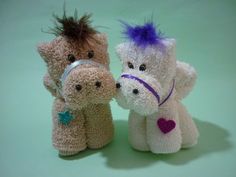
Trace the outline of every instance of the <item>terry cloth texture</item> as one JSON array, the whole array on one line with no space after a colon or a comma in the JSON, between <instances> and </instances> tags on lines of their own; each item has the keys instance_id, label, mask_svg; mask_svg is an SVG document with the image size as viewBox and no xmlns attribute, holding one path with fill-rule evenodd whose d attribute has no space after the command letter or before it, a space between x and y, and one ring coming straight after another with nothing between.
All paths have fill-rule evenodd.
<instances>
[{"instance_id":1,"label":"terry cloth texture","mask_svg":"<svg viewBox=\"0 0 236 177\"><path fill-rule=\"evenodd\" d=\"M91 148L94 149L103 147L112 140L114 130L113 129L112 116L109 103L116 92L115 81L109 71L109 57L107 49L108 45L107 42L106 35L101 33L96 33L89 27L87 27L90 34L84 34L87 36L86 40L83 36L79 36L80 38L73 39L72 34L74 34L72 30L74 29L73 25L79 28L82 26L78 23L88 23L87 15L86 18L76 22L74 18L71 28L66 28L67 31L61 27L59 31L57 31L57 37L50 42L40 43L37 50L46 63L48 68L44 78L44 85L55 98L52 114L53 120L53 124L52 139L54 147L58 150L61 155L72 155L87 148ZM60 79L65 70L66 67L76 61L81 59L93 61L104 65L103 68L90 64L85 64L75 67L67 76L62 84ZM65 16L61 23L66 21L72 23L71 19L68 20ZM66 112L66 117L63 117L63 112ZM58 35L61 31L62 35ZM64 25L68 25L66 22Z\"/></svg>"},{"instance_id":2,"label":"terry cloth texture","mask_svg":"<svg viewBox=\"0 0 236 177\"><path fill-rule=\"evenodd\" d=\"M59 121L58 116L58 112L62 112L65 107L65 102L61 99L56 99L54 103L53 116L53 136L52 138L54 147L64 154L61 155L67 154L72 155L70 153L74 152L78 152L83 150L87 147L94 149L100 148L104 146L109 143L112 139L113 135L113 127L111 113L109 104L93 104L89 105L81 110L76 111L72 111L72 113L75 117L68 125L64 125Z\"/></svg>"},{"instance_id":3,"label":"terry cloth texture","mask_svg":"<svg viewBox=\"0 0 236 177\"><path fill-rule=\"evenodd\" d=\"M130 109L129 120L129 139L131 146L135 149L142 151L150 151L157 154L162 153L173 153L179 151L181 147L186 148L194 146L197 142L199 134L197 128L190 115L180 101L192 90L196 79L196 71L188 64L176 60L176 56L175 51L176 43L174 39L167 38L163 38L160 45L148 45L144 47L136 44L135 41L129 41L119 44L116 49L118 55L122 63L123 68L121 76L118 80L119 85L118 94L116 95L116 99L119 105L126 109ZM157 100L157 93L160 97L160 101L167 99L160 107ZM133 77L122 77L122 75L128 75ZM172 90L173 81L175 82L174 89ZM140 82L136 79L131 78L139 78ZM143 84L144 82L148 84L148 86ZM154 89L156 93L154 93L152 89Z\"/></svg>"}]
</instances>

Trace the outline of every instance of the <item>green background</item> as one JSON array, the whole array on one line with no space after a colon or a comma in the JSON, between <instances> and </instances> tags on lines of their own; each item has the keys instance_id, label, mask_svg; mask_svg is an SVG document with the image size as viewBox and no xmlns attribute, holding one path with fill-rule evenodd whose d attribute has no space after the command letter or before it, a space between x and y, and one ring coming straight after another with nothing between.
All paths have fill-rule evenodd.
<instances>
[{"instance_id":1,"label":"green background","mask_svg":"<svg viewBox=\"0 0 236 177\"><path fill-rule=\"evenodd\" d=\"M115 53L114 49L116 45L123 41L119 19L135 24L141 24L146 19L150 19L152 15L154 20L166 35L177 39L177 58L192 64L198 71L198 80L193 92L183 101L193 116L201 133L198 145L191 149L168 155L156 155L132 150L128 143L127 136L127 123L128 111L119 107L114 100L111 104L116 131L114 141L108 146L101 150L88 150L70 158L60 158L51 144L51 107L53 99L43 86L42 78L46 70L46 66L36 51L36 46L39 42L52 40L55 36L41 32L41 29L45 30L53 26L51 13L62 14L64 0L45 1L39 0L0 0L0 132L0 177L38 177L109 176L127 176L144 177L161 176L220 177L236 177L236 112L236 34L236 1L207 0L167 0L163 1L151 0L140 1L112 0L107 1L103 0L82 0L66 1L66 7L68 14L72 15L76 7L80 15L86 12L93 12L94 26L106 26L98 29L108 34L109 40L109 49L111 60L111 69L117 79L121 70L120 62Z\"/></svg>"}]
</instances>

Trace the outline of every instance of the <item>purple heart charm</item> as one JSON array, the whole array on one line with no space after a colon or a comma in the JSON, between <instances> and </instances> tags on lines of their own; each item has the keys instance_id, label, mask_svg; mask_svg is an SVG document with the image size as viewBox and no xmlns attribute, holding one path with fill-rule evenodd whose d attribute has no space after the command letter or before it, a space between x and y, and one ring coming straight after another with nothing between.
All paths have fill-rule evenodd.
<instances>
[{"instance_id":1,"label":"purple heart charm","mask_svg":"<svg viewBox=\"0 0 236 177\"><path fill-rule=\"evenodd\" d=\"M159 118L157 121L157 125L161 131L162 133L166 134L173 130L175 128L176 124L174 120L168 120L164 118Z\"/></svg>"}]
</instances>

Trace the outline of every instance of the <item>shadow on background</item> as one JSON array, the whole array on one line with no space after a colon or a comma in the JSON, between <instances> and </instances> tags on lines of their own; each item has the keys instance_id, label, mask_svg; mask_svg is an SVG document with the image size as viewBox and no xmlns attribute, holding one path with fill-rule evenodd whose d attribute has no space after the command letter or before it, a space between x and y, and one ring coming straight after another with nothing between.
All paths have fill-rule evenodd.
<instances>
[{"instance_id":1,"label":"shadow on background","mask_svg":"<svg viewBox=\"0 0 236 177\"><path fill-rule=\"evenodd\" d=\"M61 157L62 159L69 160L75 160L82 159L86 157L95 153L101 153L103 157L107 158L106 163L108 167L118 169L126 169L143 168L159 162L163 162L174 165L182 165L201 157L212 153L229 150L233 146L228 139L229 134L226 130L219 126L215 124L208 122L202 121L195 119L198 128L200 133L199 143L195 147L188 149L182 150L174 154L161 154L157 155L150 152L142 152L132 149L128 142L128 122L123 120L115 120L115 136L113 142L107 146L102 149L98 150L87 150L82 152L75 156L67 157Z\"/></svg>"},{"instance_id":2,"label":"shadow on background","mask_svg":"<svg viewBox=\"0 0 236 177\"><path fill-rule=\"evenodd\" d=\"M176 165L181 165L187 163L203 156L207 156L209 154L223 151L227 151L233 147L233 145L229 140L230 135L228 131L225 129L217 125L210 122L202 121L198 119L194 118L194 120L197 126L200 133L199 141L198 143L195 147L188 149L184 149L179 152L172 155L161 155L161 159L167 162L168 163Z\"/></svg>"},{"instance_id":3,"label":"shadow on background","mask_svg":"<svg viewBox=\"0 0 236 177\"><path fill-rule=\"evenodd\" d=\"M128 122L123 120L119 120L115 121L116 134L114 142L111 145L101 151L103 155L107 160L107 165L112 168L121 169L129 169L145 167L161 161L170 164L176 165L180 165L185 164L196 159L209 154L222 151L226 151L232 147L232 145L228 139L229 138L229 134L226 130L219 126L215 124L195 119L195 123L196 123L200 133L199 143L195 147L188 149L182 150L177 153L173 154L161 154L157 155L149 152L143 152L137 151L131 148L128 142Z\"/></svg>"}]
</instances>

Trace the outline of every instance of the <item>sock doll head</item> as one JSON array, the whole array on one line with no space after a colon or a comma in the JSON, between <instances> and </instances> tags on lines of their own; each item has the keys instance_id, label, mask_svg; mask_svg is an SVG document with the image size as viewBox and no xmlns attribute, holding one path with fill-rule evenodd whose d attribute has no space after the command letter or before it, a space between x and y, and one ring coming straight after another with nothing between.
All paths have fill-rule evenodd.
<instances>
[{"instance_id":1,"label":"sock doll head","mask_svg":"<svg viewBox=\"0 0 236 177\"><path fill-rule=\"evenodd\" d=\"M142 26L131 26L125 23L124 23L124 33L128 41L120 44L116 47L116 51L123 65L123 72L117 82L118 93L116 97L118 104L124 108L130 109L142 115L149 115L158 111L158 107L163 103L170 93L172 94L174 87L174 78L176 70L175 45L175 40L173 39L163 37L160 31L157 30L152 22L148 22Z\"/></svg>"},{"instance_id":2,"label":"sock doll head","mask_svg":"<svg viewBox=\"0 0 236 177\"><path fill-rule=\"evenodd\" d=\"M38 48L39 53L46 63L48 68L48 72L56 87L58 88L59 96L64 99L68 108L73 109L81 109L91 103L93 104L100 103L106 103L111 100L115 93L115 82L109 70L109 56L107 50L107 40L105 34L101 34L91 27L90 15L85 15L78 19L75 17L68 17L65 15L61 18L56 17L57 24L53 31L56 37L53 41L40 44Z\"/></svg>"}]
</instances>

